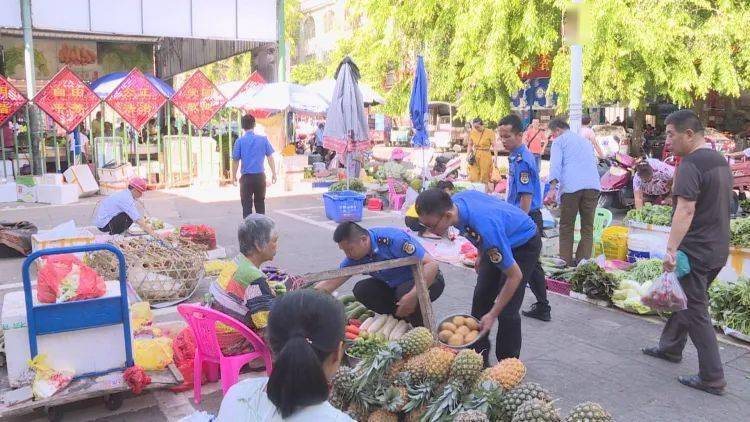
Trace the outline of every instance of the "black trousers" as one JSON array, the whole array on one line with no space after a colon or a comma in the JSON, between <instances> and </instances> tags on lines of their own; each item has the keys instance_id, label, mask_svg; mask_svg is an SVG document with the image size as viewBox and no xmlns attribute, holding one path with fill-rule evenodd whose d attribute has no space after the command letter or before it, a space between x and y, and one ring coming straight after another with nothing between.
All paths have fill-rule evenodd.
<instances>
[{"instance_id":1,"label":"black trousers","mask_svg":"<svg viewBox=\"0 0 750 422\"><path fill-rule=\"evenodd\" d=\"M255 207L255 212L259 214L265 214L266 177L264 173L257 173L255 174L243 174L240 179L240 195L244 218L253 213L253 204Z\"/></svg>"},{"instance_id":2,"label":"black trousers","mask_svg":"<svg viewBox=\"0 0 750 422\"><path fill-rule=\"evenodd\" d=\"M521 320L519 311L523 301L525 286L538 264L541 247L541 240L538 234L526 243L512 250L513 257L522 271L523 279L512 298L498 316L498 322L495 351L498 360L514 357L519 358L522 340L521 329ZM474 291L471 314L476 318L480 319L491 310L500 291L505 284L506 277L503 271L491 263L487 255L484 251L478 270L477 284ZM489 354L491 346L489 336L483 336L471 347L483 355L485 366L489 366Z\"/></svg>"},{"instance_id":3,"label":"black trousers","mask_svg":"<svg viewBox=\"0 0 750 422\"><path fill-rule=\"evenodd\" d=\"M376 278L367 278L356 283L353 290L354 298L369 309L379 314L389 314L394 315L397 309L397 302L414 287L414 280L403 283L395 288L390 287L386 282ZM441 296L445 286L445 282L442 274L439 270L435 280L428 290L432 303ZM405 319L415 327L422 326L423 322L420 308L418 306L414 313Z\"/></svg>"},{"instance_id":4,"label":"black trousers","mask_svg":"<svg viewBox=\"0 0 750 422\"><path fill-rule=\"evenodd\" d=\"M549 302L547 298L547 289L545 275L544 271L540 262L538 260L532 275L528 282L529 286L536 298L537 302L543 306L547 307L549 306ZM535 210L528 214L536 224L538 229L538 233L541 239L543 228L543 222L541 210Z\"/></svg>"},{"instance_id":5,"label":"black trousers","mask_svg":"<svg viewBox=\"0 0 750 422\"><path fill-rule=\"evenodd\" d=\"M111 219L108 224L98 230L107 233L111 235L116 235L121 234L128 230L133 223L133 220L125 213L123 212L118 214Z\"/></svg>"}]
</instances>

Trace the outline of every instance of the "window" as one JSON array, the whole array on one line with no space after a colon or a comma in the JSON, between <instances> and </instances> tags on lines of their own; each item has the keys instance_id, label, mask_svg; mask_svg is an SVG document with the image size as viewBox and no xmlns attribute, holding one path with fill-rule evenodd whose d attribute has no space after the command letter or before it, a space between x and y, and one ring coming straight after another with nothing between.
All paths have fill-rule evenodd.
<instances>
[{"instance_id":1,"label":"window","mask_svg":"<svg viewBox=\"0 0 750 422\"><path fill-rule=\"evenodd\" d=\"M327 33L331 32L334 28L334 25L335 15L333 11L329 10L324 15L324 32Z\"/></svg>"},{"instance_id":2,"label":"window","mask_svg":"<svg viewBox=\"0 0 750 422\"><path fill-rule=\"evenodd\" d=\"M315 33L315 22L312 16L308 16L305 20L303 25L302 36L304 41L310 39L315 38L316 34Z\"/></svg>"}]
</instances>

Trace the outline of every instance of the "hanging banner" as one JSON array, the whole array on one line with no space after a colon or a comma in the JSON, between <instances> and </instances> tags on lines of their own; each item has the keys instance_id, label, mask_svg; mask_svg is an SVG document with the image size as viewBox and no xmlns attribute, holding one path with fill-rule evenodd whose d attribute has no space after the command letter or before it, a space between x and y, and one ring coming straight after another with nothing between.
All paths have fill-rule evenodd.
<instances>
[{"instance_id":1,"label":"hanging banner","mask_svg":"<svg viewBox=\"0 0 750 422\"><path fill-rule=\"evenodd\" d=\"M258 71L254 71L247 80L240 88L231 98L234 98L241 94L248 93L252 94L260 90L267 82ZM250 114L257 118L266 118L270 116L272 112L265 110L250 110L249 113Z\"/></svg>"},{"instance_id":2,"label":"hanging banner","mask_svg":"<svg viewBox=\"0 0 750 422\"><path fill-rule=\"evenodd\" d=\"M0 126L2 126L22 107L29 101L24 97L18 89L17 89L0 74Z\"/></svg>"},{"instance_id":3,"label":"hanging banner","mask_svg":"<svg viewBox=\"0 0 750 422\"><path fill-rule=\"evenodd\" d=\"M100 101L97 95L76 75L65 66L41 89L33 99L34 103L63 128L68 132L73 131L84 118L90 114Z\"/></svg>"},{"instance_id":4,"label":"hanging banner","mask_svg":"<svg viewBox=\"0 0 750 422\"><path fill-rule=\"evenodd\" d=\"M223 107L227 100L210 80L199 70L190 76L180 89L172 96L171 101L176 107L186 115L187 119L202 130L219 109Z\"/></svg>"},{"instance_id":5,"label":"hanging banner","mask_svg":"<svg viewBox=\"0 0 750 422\"><path fill-rule=\"evenodd\" d=\"M137 130L140 131L145 123L158 112L159 109L163 106L167 99L145 76L139 69L134 68L110 94L104 101L115 110L120 116Z\"/></svg>"}]
</instances>

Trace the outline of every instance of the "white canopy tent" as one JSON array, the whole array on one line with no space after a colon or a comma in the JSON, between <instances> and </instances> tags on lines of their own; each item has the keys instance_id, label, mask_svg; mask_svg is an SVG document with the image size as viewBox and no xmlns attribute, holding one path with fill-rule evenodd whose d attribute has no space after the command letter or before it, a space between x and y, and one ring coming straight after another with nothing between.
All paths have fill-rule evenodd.
<instances>
[{"instance_id":1,"label":"white canopy tent","mask_svg":"<svg viewBox=\"0 0 750 422\"><path fill-rule=\"evenodd\" d=\"M328 101L330 102L333 95L336 82L334 79L323 79L306 85L306 87L317 93ZM362 83L358 83L362 95L363 103L367 105L385 104L385 99L372 88L367 85Z\"/></svg>"}]
</instances>

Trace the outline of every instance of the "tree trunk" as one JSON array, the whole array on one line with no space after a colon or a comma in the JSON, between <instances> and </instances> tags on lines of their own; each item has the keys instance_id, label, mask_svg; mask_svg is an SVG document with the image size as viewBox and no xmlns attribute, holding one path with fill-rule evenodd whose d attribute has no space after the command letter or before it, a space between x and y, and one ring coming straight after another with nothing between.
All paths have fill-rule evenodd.
<instances>
[{"instance_id":1,"label":"tree trunk","mask_svg":"<svg viewBox=\"0 0 750 422\"><path fill-rule=\"evenodd\" d=\"M631 155L636 156L642 155L643 151L643 144L642 146L644 128L645 118L645 113L642 108L632 109L633 126L632 141L630 149Z\"/></svg>"},{"instance_id":2,"label":"tree trunk","mask_svg":"<svg viewBox=\"0 0 750 422\"><path fill-rule=\"evenodd\" d=\"M693 110L698 116L704 127L707 122L707 116L705 110L705 98L696 98L693 105Z\"/></svg>"}]
</instances>

